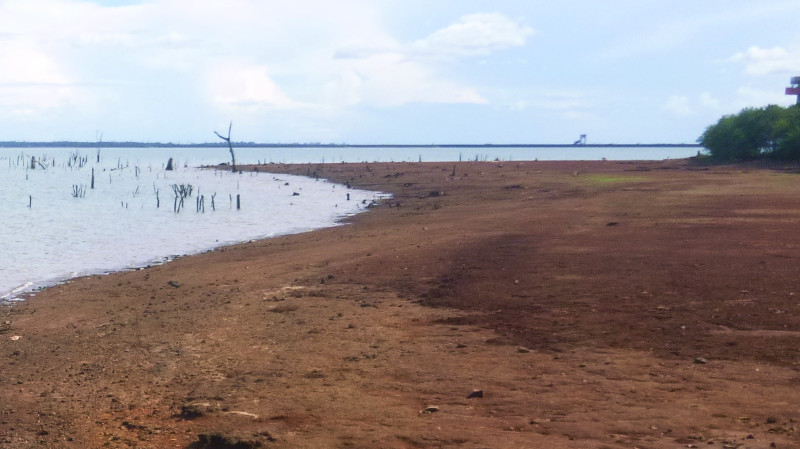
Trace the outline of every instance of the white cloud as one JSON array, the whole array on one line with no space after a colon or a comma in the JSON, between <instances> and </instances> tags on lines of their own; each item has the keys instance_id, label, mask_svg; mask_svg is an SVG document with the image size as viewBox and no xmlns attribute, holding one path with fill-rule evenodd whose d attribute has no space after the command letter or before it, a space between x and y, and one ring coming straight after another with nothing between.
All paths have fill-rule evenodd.
<instances>
[{"instance_id":1,"label":"white cloud","mask_svg":"<svg viewBox=\"0 0 800 449\"><path fill-rule=\"evenodd\" d=\"M701 106L706 108L713 109L718 109L720 106L720 101L716 98L714 98L710 93L705 92L700 95L699 102Z\"/></svg>"},{"instance_id":2,"label":"white cloud","mask_svg":"<svg viewBox=\"0 0 800 449\"><path fill-rule=\"evenodd\" d=\"M460 18L458 22L437 31L427 37L412 44L412 49L423 54L447 57L464 57L488 54L505 48L525 45L527 38L534 34L533 28L521 25L502 14L494 13L480 13L467 15Z\"/></svg>"},{"instance_id":3,"label":"white cloud","mask_svg":"<svg viewBox=\"0 0 800 449\"><path fill-rule=\"evenodd\" d=\"M133 89L174 93L179 89L169 89L170 83L180 83L182 91L195 84L199 94L220 107L305 108L314 103L320 108L352 106L362 104L384 107L420 102L433 103L488 103L476 88L448 77L445 58L484 55L509 47L524 45L532 30L500 14L470 14L423 39L401 45L383 27L375 5L365 0L343 0L335 5L317 0L299 0L293 3L234 0L224 3L208 0L153 0L125 7L106 7L78 0L0 1L0 29L7 30L6 38L0 41L0 50L23 41L30 42L32 57L21 61L20 73L46 74L43 83L67 86L112 86L129 94L107 93L90 99L90 90L77 90L87 102L104 102L111 98L151 98L133 93ZM23 99L30 90L23 87L18 98Z\"/></svg>"},{"instance_id":4,"label":"white cloud","mask_svg":"<svg viewBox=\"0 0 800 449\"><path fill-rule=\"evenodd\" d=\"M800 9L797 0L775 0L768 2L745 2L727 3L722 7L714 2L631 2L623 7L617 7L614 15L618 32L622 37L619 41L601 51L599 55L601 60L612 61L661 54L668 51L684 48L700 39L709 39L731 33L742 34L742 30L758 26L763 27L796 15ZM609 2L599 3L600 8L611 9ZM715 37L704 37L710 30ZM754 35L758 35L758 30L754 30Z\"/></svg>"},{"instance_id":5,"label":"white cloud","mask_svg":"<svg viewBox=\"0 0 800 449\"><path fill-rule=\"evenodd\" d=\"M7 113L14 115L33 115L42 110L53 109L73 100L76 94L71 78L65 69L55 60L40 50L34 45L23 42L0 42L0 60L5 61L4 70L0 70L0 105L4 105Z\"/></svg>"},{"instance_id":6,"label":"white cloud","mask_svg":"<svg viewBox=\"0 0 800 449\"><path fill-rule=\"evenodd\" d=\"M337 78L327 85L329 98L331 98L332 88L341 89L337 94L339 98L346 98L351 105L360 103L372 106L396 106L409 103L463 103L484 104L488 102L474 89L440 77L430 68L418 61L410 60L399 54L393 53L381 53L358 59L349 59L342 66Z\"/></svg>"},{"instance_id":7,"label":"white cloud","mask_svg":"<svg viewBox=\"0 0 800 449\"><path fill-rule=\"evenodd\" d=\"M793 74L800 69L800 49L797 48L789 50L782 47L776 47L769 49L756 46L751 46L747 51L738 53L730 58L731 61L745 64L745 71L748 75L761 76L784 72Z\"/></svg>"},{"instance_id":8,"label":"white cloud","mask_svg":"<svg viewBox=\"0 0 800 449\"><path fill-rule=\"evenodd\" d=\"M535 32L522 22L497 13L464 14L457 7L451 24L431 33L408 33L403 41L390 32L392 24L381 4L370 0L296 0L292 2L253 0L146 0L124 6L104 6L90 0L0 0L0 57L5 63L0 75L0 115L60 116L108 129L104 123L118 120L123 129L132 117L149 117L154 122L163 122L167 104L173 113L183 107L210 106L181 120L198 120L233 116L238 124L248 119L255 123L266 114L291 111L311 121L357 113L360 106L387 108L416 103L459 104L487 104L486 86L474 84L472 74L452 69L457 64L476 64L476 55L491 61L492 54L524 45Z\"/></svg>"},{"instance_id":9,"label":"white cloud","mask_svg":"<svg viewBox=\"0 0 800 449\"><path fill-rule=\"evenodd\" d=\"M407 43L399 43L387 37L368 43L349 44L336 50L335 55L340 70L327 84L327 98L336 98L337 102L346 101L348 105L360 103L383 106L393 106L415 102L438 103L462 103L485 104L489 101L475 89L450 80L441 74L440 66L450 59L486 55L506 48L525 45L527 38L534 33L532 29L497 13L481 13L462 16L456 23L436 31L423 39ZM345 93L330 94L333 89L343 89Z\"/></svg>"},{"instance_id":10,"label":"white cloud","mask_svg":"<svg viewBox=\"0 0 800 449\"><path fill-rule=\"evenodd\" d=\"M294 109L309 106L293 100L269 77L266 66L246 66L234 63L230 63L213 68L206 74L207 78L206 83L207 94L217 105L240 108L259 108Z\"/></svg>"}]
</instances>

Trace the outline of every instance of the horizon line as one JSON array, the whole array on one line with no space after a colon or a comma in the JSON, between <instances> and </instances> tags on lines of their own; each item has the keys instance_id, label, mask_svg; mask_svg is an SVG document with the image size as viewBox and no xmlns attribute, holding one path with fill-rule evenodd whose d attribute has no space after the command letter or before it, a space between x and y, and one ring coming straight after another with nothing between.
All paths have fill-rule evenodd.
<instances>
[{"instance_id":1,"label":"horizon line","mask_svg":"<svg viewBox=\"0 0 800 449\"><path fill-rule=\"evenodd\" d=\"M580 148L585 147L589 148L640 147L690 147L702 148L701 144L679 143L587 143L583 144L551 143L506 143L460 144L451 143L439 144L393 144L389 143L379 144L320 143L319 142L301 143L297 142L287 143L236 142L232 142L233 146L245 148L345 148L349 147L356 148L507 148ZM164 142L118 141L101 142L72 141L66 140L62 141L0 141L0 148L63 147L90 148L101 148L150 147L176 148L183 147L190 148L227 147L227 143L223 142L182 143Z\"/></svg>"}]
</instances>

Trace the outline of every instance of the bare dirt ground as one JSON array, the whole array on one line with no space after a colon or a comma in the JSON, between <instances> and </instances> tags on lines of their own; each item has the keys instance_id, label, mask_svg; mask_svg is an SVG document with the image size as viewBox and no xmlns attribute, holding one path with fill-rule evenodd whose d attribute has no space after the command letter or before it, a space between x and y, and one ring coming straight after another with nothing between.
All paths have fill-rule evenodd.
<instances>
[{"instance_id":1,"label":"bare dirt ground","mask_svg":"<svg viewBox=\"0 0 800 449\"><path fill-rule=\"evenodd\" d=\"M395 163L265 166L259 171L313 175L395 195L341 227L239 245L137 271L84 278L46 290L12 307L0 307L0 448L8 448L514 448L800 448L800 264L800 176L795 170L736 166L702 168L685 161L645 162L569 162Z\"/></svg>"}]
</instances>

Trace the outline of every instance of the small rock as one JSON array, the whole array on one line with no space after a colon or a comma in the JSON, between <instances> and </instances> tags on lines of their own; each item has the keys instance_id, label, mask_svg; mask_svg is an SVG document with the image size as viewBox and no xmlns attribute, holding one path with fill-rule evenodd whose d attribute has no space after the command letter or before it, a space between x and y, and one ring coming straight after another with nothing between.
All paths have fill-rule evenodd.
<instances>
[{"instance_id":1,"label":"small rock","mask_svg":"<svg viewBox=\"0 0 800 449\"><path fill-rule=\"evenodd\" d=\"M14 336L10 337L11 342L12 341L16 341L20 340L21 337L19 336Z\"/></svg>"},{"instance_id":2,"label":"small rock","mask_svg":"<svg viewBox=\"0 0 800 449\"><path fill-rule=\"evenodd\" d=\"M430 414L435 413L439 411L439 407L434 405L429 405L425 407L426 408L419 413L421 414Z\"/></svg>"},{"instance_id":3,"label":"small rock","mask_svg":"<svg viewBox=\"0 0 800 449\"><path fill-rule=\"evenodd\" d=\"M707 364L708 362L709 361L705 358L701 357L697 357L694 359L694 363L697 364Z\"/></svg>"},{"instance_id":4,"label":"small rock","mask_svg":"<svg viewBox=\"0 0 800 449\"><path fill-rule=\"evenodd\" d=\"M483 390L475 389L467 396L468 400L470 398L482 398L484 397L484 393Z\"/></svg>"},{"instance_id":5,"label":"small rock","mask_svg":"<svg viewBox=\"0 0 800 449\"><path fill-rule=\"evenodd\" d=\"M529 353L531 352L530 349L527 348L522 346L520 346L517 348L517 352L520 353Z\"/></svg>"},{"instance_id":6,"label":"small rock","mask_svg":"<svg viewBox=\"0 0 800 449\"><path fill-rule=\"evenodd\" d=\"M251 449L264 447L266 443L275 442L276 440L268 431L250 434L232 434L210 433L198 434L198 441L190 446L200 449Z\"/></svg>"},{"instance_id":7,"label":"small rock","mask_svg":"<svg viewBox=\"0 0 800 449\"><path fill-rule=\"evenodd\" d=\"M219 410L218 407L208 402L194 402L181 406L180 413L181 417L188 420L197 418Z\"/></svg>"},{"instance_id":8,"label":"small rock","mask_svg":"<svg viewBox=\"0 0 800 449\"><path fill-rule=\"evenodd\" d=\"M178 282L174 281L169 281L168 284L169 285L174 288L179 288L180 286L180 284Z\"/></svg>"}]
</instances>

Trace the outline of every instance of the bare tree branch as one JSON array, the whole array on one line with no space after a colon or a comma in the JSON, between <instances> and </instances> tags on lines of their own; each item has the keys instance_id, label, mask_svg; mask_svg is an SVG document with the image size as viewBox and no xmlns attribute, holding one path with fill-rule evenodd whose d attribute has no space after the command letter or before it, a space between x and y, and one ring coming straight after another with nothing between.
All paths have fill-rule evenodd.
<instances>
[{"instance_id":1,"label":"bare tree branch","mask_svg":"<svg viewBox=\"0 0 800 449\"><path fill-rule=\"evenodd\" d=\"M232 120L229 125L228 136L226 137L215 131L214 132L219 138L227 142L231 156L232 164L232 171L235 172L237 171L236 167L236 163L235 156L231 141Z\"/></svg>"}]
</instances>

